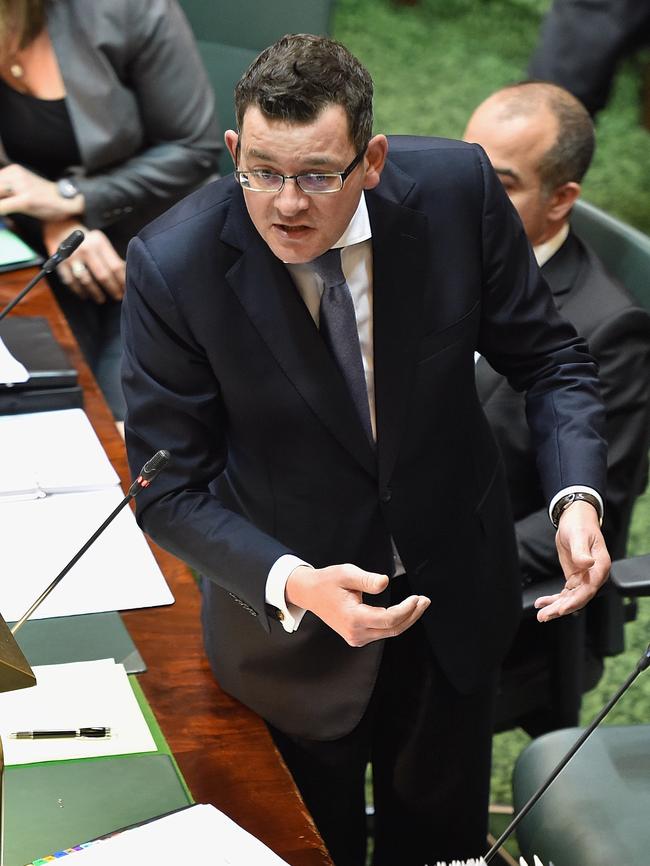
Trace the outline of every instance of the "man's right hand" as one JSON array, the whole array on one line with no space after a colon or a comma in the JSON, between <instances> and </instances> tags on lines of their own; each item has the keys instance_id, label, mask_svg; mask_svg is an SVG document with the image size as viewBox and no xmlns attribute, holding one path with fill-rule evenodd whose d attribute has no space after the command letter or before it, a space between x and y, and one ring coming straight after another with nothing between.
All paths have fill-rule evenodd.
<instances>
[{"instance_id":1,"label":"man's right hand","mask_svg":"<svg viewBox=\"0 0 650 866\"><path fill-rule=\"evenodd\" d=\"M364 603L362 593L379 594L387 587L389 580L388 576L368 572L350 564L342 564L319 569L299 565L290 575L286 585L285 594L287 602L312 612L335 631L352 647L361 647L373 641L397 636L414 624L422 615L430 604L430 598L414 595L388 608L373 607Z\"/></svg>"}]
</instances>

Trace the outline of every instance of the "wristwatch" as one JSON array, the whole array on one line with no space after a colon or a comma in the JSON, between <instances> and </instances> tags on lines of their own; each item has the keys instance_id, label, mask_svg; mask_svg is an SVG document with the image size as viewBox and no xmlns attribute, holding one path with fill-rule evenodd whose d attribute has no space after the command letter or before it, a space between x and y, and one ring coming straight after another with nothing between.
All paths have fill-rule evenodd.
<instances>
[{"instance_id":1,"label":"wristwatch","mask_svg":"<svg viewBox=\"0 0 650 866\"><path fill-rule=\"evenodd\" d=\"M586 492L571 492L560 498L555 504L552 510L551 517L551 521L554 527L558 528L559 520L564 510L576 501L585 501L591 504L596 510L601 526L603 517L601 505L597 497L590 493Z\"/></svg>"},{"instance_id":2,"label":"wristwatch","mask_svg":"<svg viewBox=\"0 0 650 866\"><path fill-rule=\"evenodd\" d=\"M79 190L73 180L68 177L63 177L56 182L57 189L60 196L66 199L71 199L79 195Z\"/></svg>"}]
</instances>

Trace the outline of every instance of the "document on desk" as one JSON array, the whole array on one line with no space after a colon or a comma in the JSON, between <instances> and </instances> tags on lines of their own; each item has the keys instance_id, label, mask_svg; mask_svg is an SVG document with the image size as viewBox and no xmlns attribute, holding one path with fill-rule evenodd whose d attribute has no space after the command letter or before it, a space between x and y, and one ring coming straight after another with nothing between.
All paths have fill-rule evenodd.
<instances>
[{"instance_id":1,"label":"document on desk","mask_svg":"<svg viewBox=\"0 0 650 866\"><path fill-rule=\"evenodd\" d=\"M3 530L0 548L0 612L8 622L19 620L33 603L123 499L121 488L90 492L57 494L40 499L12 502L0 502L0 526ZM125 507L73 567L33 615L35 619L173 604L173 596L129 507Z\"/></svg>"},{"instance_id":2,"label":"document on desk","mask_svg":"<svg viewBox=\"0 0 650 866\"><path fill-rule=\"evenodd\" d=\"M0 384L8 385L9 384L17 384L26 382L29 378L29 374L25 366L13 356L1 338L0 341Z\"/></svg>"},{"instance_id":3,"label":"document on desk","mask_svg":"<svg viewBox=\"0 0 650 866\"><path fill-rule=\"evenodd\" d=\"M10 765L155 751L156 746L122 665L110 659L33 667L38 684L31 688L0 694L0 736L3 742L6 764ZM79 738L14 739L10 735L19 732L58 732L95 727L110 727L110 737Z\"/></svg>"},{"instance_id":4,"label":"document on desk","mask_svg":"<svg viewBox=\"0 0 650 866\"><path fill-rule=\"evenodd\" d=\"M0 219L0 272L13 270L29 266L34 266L43 262L42 258L29 246L26 243L7 227L3 220Z\"/></svg>"},{"instance_id":5,"label":"document on desk","mask_svg":"<svg viewBox=\"0 0 650 866\"><path fill-rule=\"evenodd\" d=\"M108 458L84 411L80 408L13 415L0 416L0 500L9 499L40 498L48 494L96 490L116 487L120 480Z\"/></svg>"},{"instance_id":6,"label":"document on desk","mask_svg":"<svg viewBox=\"0 0 650 866\"><path fill-rule=\"evenodd\" d=\"M74 853L70 866L120 866L124 864L151 863L157 866L179 866L192 863L208 863L212 866L288 866L285 861L213 806L199 804L118 834Z\"/></svg>"}]
</instances>

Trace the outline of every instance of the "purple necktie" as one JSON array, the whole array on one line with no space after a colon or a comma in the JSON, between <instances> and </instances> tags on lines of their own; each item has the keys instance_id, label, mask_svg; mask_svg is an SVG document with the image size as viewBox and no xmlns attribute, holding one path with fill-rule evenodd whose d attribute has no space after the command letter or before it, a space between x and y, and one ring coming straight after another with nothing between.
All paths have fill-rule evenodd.
<instances>
[{"instance_id":1,"label":"purple necktie","mask_svg":"<svg viewBox=\"0 0 650 866\"><path fill-rule=\"evenodd\" d=\"M370 442L374 444L371 424L367 389L353 300L341 266L341 249L331 249L312 261L313 268L325 283L320 306L320 331L344 378L351 396Z\"/></svg>"}]
</instances>

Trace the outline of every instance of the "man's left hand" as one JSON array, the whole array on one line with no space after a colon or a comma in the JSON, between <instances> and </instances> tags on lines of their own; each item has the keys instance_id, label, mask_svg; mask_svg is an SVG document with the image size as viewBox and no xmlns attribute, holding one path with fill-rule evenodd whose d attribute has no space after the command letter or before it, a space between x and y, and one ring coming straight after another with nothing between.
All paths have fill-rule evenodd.
<instances>
[{"instance_id":1,"label":"man's left hand","mask_svg":"<svg viewBox=\"0 0 650 866\"><path fill-rule=\"evenodd\" d=\"M588 502L578 501L571 504L561 515L556 536L556 545L560 562L566 581L564 589L559 593L538 598L535 602L535 606L538 610L537 618L541 623L573 613L586 605L605 582L609 574L611 562L600 528L597 512Z\"/></svg>"}]
</instances>

